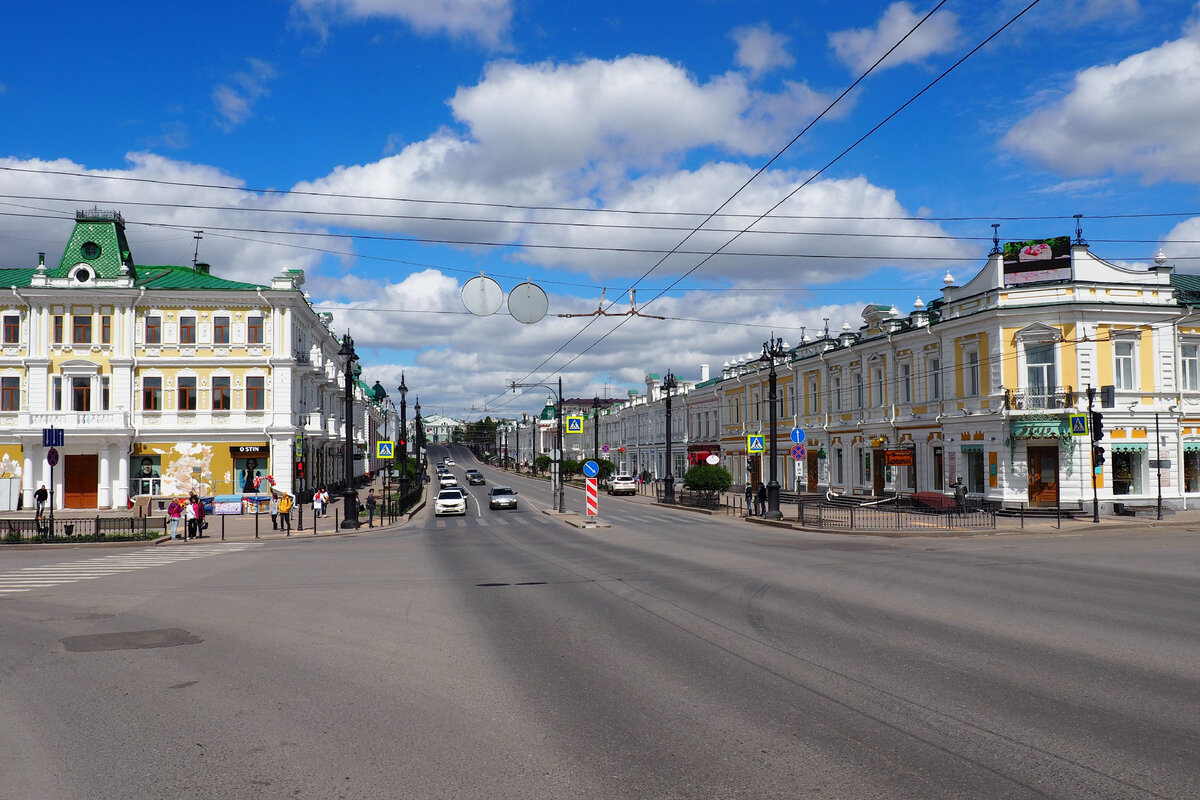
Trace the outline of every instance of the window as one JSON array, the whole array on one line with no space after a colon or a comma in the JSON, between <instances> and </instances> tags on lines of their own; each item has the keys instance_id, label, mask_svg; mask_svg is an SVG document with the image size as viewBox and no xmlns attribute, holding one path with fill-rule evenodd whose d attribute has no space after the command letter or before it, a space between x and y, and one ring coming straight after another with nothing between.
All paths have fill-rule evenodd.
<instances>
[{"instance_id":1,"label":"window","mask_svg":"<svg viewBox=\"0 0 1200 800\"><path fill-rule=\"evenodd\" d=\"M967 489L970 493L979 494L984 494L984 456L982 448L962 452L966 462L967 484Z\"/></svg>"},{"instance_id":2,"label":"window","mask_svg":"<svg viewBox=\"0 0 1200 800\"><path fill-rule=\"evenodd\" d=\"M178 377L178 410L183 411L195 411L197 408L197 381L196 377Z\"/></svg>"},{"instance_id":3,"label":"window","mask_svg":"<svg viewBox=\"0 0 1200 800\"><path fill-rule=\"evenodd\" d=\"M227 316L215 316L213 322L213 338L214 344L221 345L227 345L230 341L230 318Z\"/></svg>"},{"instance_id":4,"label":"window","mask_svg":"<svg viewBox=\"0 0 1200 800\"><path fill-rule=\"evenodd\" d=\"M92 338L92 319L91 315L72 315L72 321L73 327L72 342L77 345L82 344L91 344Z\"/></svg>"},{"instance_id":5,"label":"window","mask_svg":"<svg viewBox=\"0 0 1200 800\"><path fill-rule=\"evenodd\" d=\"M0 411L18 411L20 408L20 377L5 377L0 380Z\"/></svg>"},{"instance_id":6,"label":"window","mask_svg":"<svg viewBox=\"0 0 1200 800\"><path fill-rule=\"evenodd\" d=\"M20 319L19 315L14 314L12 315L5 315L3 319L3 344L14 344L19 343L20 337Z\"/></svg>"},{"instance_id":7,"label":"window","mask_svg":"<svg viewBox=\"0 0 1200 800\"><path fill-rule=\"evenodd\" d=\"M1181 348L1181 389L1193 391L1200 390L1200 351L1200 347L1194 344L1183 344Z\"/></svg>"},{"instance_id":8,"label":"window","mask_svg":"<svg viewBox=\"0 0 1200 800\"><path fill-rule=\"evenodd\" d=\"M108 411L111 407L111 401L110 376L101 376L101 410Z\"/></svg>"},{"instance_id":9,"label":"window","mask_svg":"<svg viewBox=\"0 0 1200 800\"><path fill-rule=\"evenodd\" d=\"M162 330L161 317L157 316L147 316L145 320L145 343L148 345L156 345L161 344L162 338Z\"/></svg>"},{"instance_id":10,"label":"window","mask_svg":"<svg viewBox=\"0 0 1200 800\"><path fill-rule=\"evenodd\" d=\"M1141 494L1143 490L1143 473L1147 464L1146 457L1148 451L1140 448L1116 449L1111 454L1113 480L1112 489L1113 495L1122 495Z\"/></svg>"},{"instance_id":11,"label":"window","mask_svg":"<svg viewBox=\"0 0 1200 800\"><path fill-rule=\"evenodd\" d=\"M900 367L900 402L907 404L912 402L911 364L902 364Z\"/></svg>"},{"instance_id":12,"label":"window","mask_svg":"<svg viewBox=\"0 0 1200 800\"><path fill-rule=\"evenodd\" d=\"M181 345L194 345L196 342L196 317L191 315L180 317L179 328L179 340Z\"/></svg>"},{"instance_id":13,"label":"window","mask_svg":"<svg viewBox=\"0 0 1200 800\"><path fill-rule=\"evenodd\" d=\"M941 387L942 383L941 374L941 366L939 358L931 358L928 362L928 396L929 400L934 401L940 400L942 396Z\"/></svg>"},{"instance_id":14,"label":"window","mask_svg":"<svg viewBox=\"0 0 1200 800\"><path fill-rule=\"evenodd\" d=\"M751 394L751 414L750 419L753 423L759 421L760 417L760 398L758 388L753 388Z\"/></svg>"},{"instance_id":15,"label":"window","mask_svg":"<svg viewBox=\"0 0 1200 800\"><path fill-rule=\"evenodd\" d=\"M76 411L91 411L91 379L87 377L71 377L72 409Z\"/></svg>"},{"instance_id":16,"label":"window","mask_svg":"<svg viewBox=\"0 0 1200 800\"><path fill-rule=\"evenodd\" d=\"M980 374L979 355L977 351L973 351L966 354L966 367L965 384L966 396L978 396L980 393Z\"/></svg>"},{"instance_id":17,"label":"window","mask_svg":"<svg viewBox=\"0 0 1200 800\"><path fill-rule=\"evenodd\" d=\"M809 379L809 390L808 394L809 398L808 405L806 412L812 414L820 414L820 409L818 385L818 381L815 377Z\"/></svg>"},{"instance_id":18,"label":"window","mask_svg":"<svg viewBox=\"0 0 1200 800\"><path fill-rule=\"evenodd\" d=\"M861 372L855 372L853 375L853 404L855 409L861 409L864 407L863 384L863 377Z\"/></svg>"},{"instance_id":19,"label":"window","mask_svg":"<svg viewBox=\"0 0 1200 800\"><path fill-rule=\"evenodd\" d=\"M231 407L231 402L230 379L228 376L214 376L212 380L212 411L229 411Z\"/></svg>"},{"instance_id":20,"label":"window","mask_svg":"<svg viewBox=\"0 0 1200 800\"><path fill-rule=\"evenodd\" d=\"M1056 381L1054 359L1054 345L1050 343L1028 343L1025 347L1027 378L1028 408L1043 408L1052 407L1051 399L1055 391Z\"/></svg>"},{"instance_id":21,"label":"window","mask_svg":"<svg viewBox=\"0 0 1200 800\"><path fill-rule=\"evenodd\" d=\"M54 344L62 344L64 340L64 316L60 314L55 314L52 319L52 335Z\"/></svg>"},{"instance_id":22,"label":"window","mask_svg":"<svg viewBox=\"0 0 1200 800\"><path fill-rule=\"evenodd\" d=\"M247 317L247 344L263 344L263 317L259 315Z\"/></svg>"},{"instance_id":23,"label":"window","mask_svg":"<svg viewBox=\"0 0 1200 800\"><path fill-rule=\"evenodd\" d=\"M842 448L838 448L834 451L835 455L835 482L839 485L844 485L844 452Z\"/></svg>"},{"instance_id":24,"label":"window","mask_svg":"<svg viewBox=\"0 0 1200 800\"><path fill-rule=\"evenodd\" d=\"M62 391L63 385L61 376L55 376L52 380L52 395L51 402L54 411L63 411L62 398Z\"/></svg>"},{"instance_id":25,"label":"window","mask_svg":"<svg viewBox=\"0 0 1200 800\"><path fill-rule=\"evenodd\" d=\"M872 403L876 405L881 406L886 403L886 398L884 380L884 374L882 368L874 368L872 372Z\"/></svg>"},{"instance_id":26,"label":"window","mask_svg":"<svg viewBox=\"0 0 1200 800\"><path fill-rule=\"evenodd\" d=\"M1119 341L1114 343L1114 378L1115 388L1121 390L1133 390L1137 388L1135 384L1134 354L1135 346L1133 341Z\"/></svg>"},{"instance_id":27,"label":"window","mask_svg":"<svg viewBox=\"0 0 1200 800\"><path fill-rule=\"evenodd\" d=\"M265 409L265 378L261 376L250 376L246 378L246 409L249 411L260 411Z\"/></svg>"},{"instance_id":28,"label":"window","mask_svg":"<svg viewBox=\"0 0 1200 800\"><path fill-rule=\"evenodd\" d=\"M834 411L843 411L843 404L840 375L831 377L831 392Z\"/></svg>"},{"instance_id":29,"label":"window","mask_svg":"<svg viewBox=\"0 0 1200 800\"><path fill-rule=\"evenodd\" d=\"M112 315L105 314L100 316L100 322L101 344L111 344L112 338Z\"/></svg>"},{"instance_id":30,"label":"window","mask_svg":"<svg viewBox=\"0 0 1200 800\"><path fill-rule=\"evenodd\" d=\"M149 411L159 411L162 407L162 377L144 377L142 383L142 409Z\"/></svg>"}]
</instances>

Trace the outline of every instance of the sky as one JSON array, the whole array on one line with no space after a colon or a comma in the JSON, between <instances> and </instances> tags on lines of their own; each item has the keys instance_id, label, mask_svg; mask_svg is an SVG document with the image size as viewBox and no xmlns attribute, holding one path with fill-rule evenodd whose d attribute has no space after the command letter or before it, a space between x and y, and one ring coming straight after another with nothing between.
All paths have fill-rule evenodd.
<instances>
[{"instance_id":1,"label":"sky","mask_svg":"<svg viewBox=\"0 0 1200 800\"><path fill-rule=\"evenodd\" d=\"M848 323L857 328L867 303L894 304L903 314L939 295L948 271L960 285L983 267L995 229L1003 242L1074 234L1077 215L1094 254L1124 265L1148 265L1160 247L1180 272L1200 273L1200 8L1194 0L1021 0L921 2L716 0L582 3L534 0L283 0L11 4L0 70L0 267L35 267L39 250L58 262L77 209L97 206L122 212L135 263L191 264L196 249L217 276L263 283L282 269L303 268L312 304L353 335L367 382L381 381L396 401L400 373L424 410L469 420L540 412L548 390L507 386L562 382L566 397L625 397L652 373L698 381L701 367L757 355L772 334L793 345ZM548 295L547 316L529 325L513 318L505 301L488 317L467 311L462 287L480 275L523 298L533 283Z\"/></svg>"}]
</instances>

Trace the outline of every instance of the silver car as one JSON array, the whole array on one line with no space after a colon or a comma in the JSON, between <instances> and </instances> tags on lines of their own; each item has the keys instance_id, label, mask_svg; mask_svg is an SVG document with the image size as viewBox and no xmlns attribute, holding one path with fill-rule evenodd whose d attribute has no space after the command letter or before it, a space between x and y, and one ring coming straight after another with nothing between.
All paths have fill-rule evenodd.
<instances>
[{"instance_id":1,"label":"silver car","mask_svg":"<svg viewBox=\"0 0 1200 800\"><path fill-rule=\"evenodd\" d=\"M488 496L490 509L501 509L503 508L514 509L518 508L517 493L514 489L504 486L493 486L489 492Z\"/></svg>"}]
</instances>

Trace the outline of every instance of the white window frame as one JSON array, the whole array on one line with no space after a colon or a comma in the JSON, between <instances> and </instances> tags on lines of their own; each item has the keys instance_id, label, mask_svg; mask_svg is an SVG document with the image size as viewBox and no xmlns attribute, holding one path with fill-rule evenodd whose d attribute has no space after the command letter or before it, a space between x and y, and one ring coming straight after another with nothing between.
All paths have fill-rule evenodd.
<instances>
[{"instance_id":1,"label":"white window frame","mask_svg":"<svg viewBox=\"0 0 1200 800\"><path fill-rule=\"evenodd\" d=\"M1134 338L1114 338L1113 345L1113 377L1115 389L1123 391L1134 391L1138 389L1139 378L1137 366L1138 360L1138 341ZM1121 352L1128 348L1128 354Z\"/></svg>"},{"instance_id":2,"label":"white window frame","mask_svg":"<svg viewBox=\"0 0 1200 800\"><path fill-rule=\"evenodd\" d=\"M1180 388L1184 391L1200 391L1200 344L1189 342L1181 343L1180 352Z\"/></svg>"}]
</instances>

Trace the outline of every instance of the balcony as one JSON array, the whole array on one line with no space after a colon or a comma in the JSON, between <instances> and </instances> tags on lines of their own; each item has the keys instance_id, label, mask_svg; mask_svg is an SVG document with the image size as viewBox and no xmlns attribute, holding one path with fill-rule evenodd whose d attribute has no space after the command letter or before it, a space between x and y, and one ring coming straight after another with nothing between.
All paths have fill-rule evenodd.
<instances>
[{"instance_id":1,"label":"balcony","mask_svg":"<svg viewBox=\"0 0 1200 800\"><path fill-rule=\"evenodd\" d=\"M1006 389L1004 395L1004 409L1010 411L1042 411L1054 409L1075 409L1078 396L1071 386L1067 387L1051 387L1044 389L1025 390L1016 392Z\"/></svg>"},{"instance_id":2,"label":"balcony","mask_svg":"<svg viewBox=\"0 0 1200 800\"><path fill-rule=\"evenodd\" d=\"M107 431L117 430L126 431L130 427L127 412L103 411L59 411L53 412L24 413L20 415L19 425L34 429L54 427L70 431L79 431L83 429L97 429Z\"/></svg>"}]
</instances>

